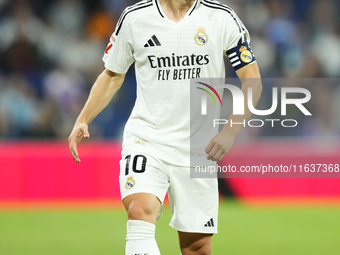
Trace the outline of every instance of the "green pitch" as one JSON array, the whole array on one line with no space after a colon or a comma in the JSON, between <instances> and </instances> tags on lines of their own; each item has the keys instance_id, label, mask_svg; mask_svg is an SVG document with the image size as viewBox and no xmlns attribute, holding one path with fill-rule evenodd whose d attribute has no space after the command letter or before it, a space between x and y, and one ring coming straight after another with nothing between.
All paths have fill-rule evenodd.
<instances>
[{"instance_id":1,"label":"green pitch","mask_svg":"<svg viewBox=\"0 0 340 255\"><path fill-rule=\"evenodd\" d=\"M220 212L219 233L213 237L213 254L250 255L317 255L321 254L334 255L340 255L340 208L266 208L252 209L244 207L235 202L221 203ZM105 255L124 254L126 217L124 210L64 210L62 211L18 212L0 212L0 255ZM165 208L163 218L157 223L156 236L162 255L179 255L176 232L168 226L171 215L169 209Z\"/></svg>"}]
</instances>

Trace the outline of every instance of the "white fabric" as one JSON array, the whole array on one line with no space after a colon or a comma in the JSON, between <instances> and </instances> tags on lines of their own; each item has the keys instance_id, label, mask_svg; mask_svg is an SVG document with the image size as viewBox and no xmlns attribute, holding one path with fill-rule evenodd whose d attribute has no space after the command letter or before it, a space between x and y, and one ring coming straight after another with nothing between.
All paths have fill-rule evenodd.
<instances>
[{"instance_id":1,"label":"white fabric","mask_svg":"<svg viewBox=\"0 0 340 255\"><path fill-rule=\"evenodd\" d=\"M124 156L120 163L120 176L119 176L121 195L122 199L129 195L140 193L148 193L154 195L163 203L167 191L169 199L171 211L173 215L170 224L171 227L179 231L194 233L217 233L218 217L218 186L216 178L190 178L190 168L177 166L168 163L162 160L157 159L140 151L132 152ZM143 155L147 159L144 173L132 172L133 161L136 155ZM128 167L130 172L126 175L127 160L125 158L131 154ZM125 184L132 181L133 179L133 187L131 188ZM141 169L140 161L135 168ZM212 220L213 224L206 224Z\"/></svg>"},{"instance_id":2,"label":"white fabric","mask_svg":"<svg viewBox=\"0 0 340 255\"><path fill-rule=\"evenodd\" d=\"M151 223L143 221L137 220L129 220L127 223L126 249L126 255L142 254L155 255L161 255L157 245L155 238L155 225Z\"/></svg>"},{"instance_id":3,"label":"white fabric","mask_svg":"<svg viewBox=\"0 0 340 255\"><path fill-rule=\"evenodd\" d=\"M236 15L229 7L210 0L197 0L188 12L185 18L177 24L165 17L158 0L146 0L126 9L123 13L113 34L103 60L107 69L119 73L125 73L134 61L135 65L137 84L137 100L125 128L123 146L123 154L134 146L137 137L144 146L143 151L177 166L190 166L190 79L197 78L218 78L225 77L225 70L223 56L230 49L236 46L240 39L245 38L249 40L248 32ZM206 36L205 43L198 44L195 38L203 28ZM161 45L150 46L156 42L149 44L154 35ZM207 165L212 163L206 160Z\"/></svg>"}]
</instances>

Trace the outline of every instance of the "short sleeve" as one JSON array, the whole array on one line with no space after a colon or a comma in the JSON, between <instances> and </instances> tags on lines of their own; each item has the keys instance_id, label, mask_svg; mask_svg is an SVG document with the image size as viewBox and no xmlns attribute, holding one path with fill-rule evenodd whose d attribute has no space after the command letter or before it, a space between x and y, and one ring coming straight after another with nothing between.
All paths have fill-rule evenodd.
<instances>
[{"instance_id":1,"label":"short sleeve","mask_svg":"<svg viewBox=\"0 0 340 255\"><path fill-rule=\"evenodd\" d=\"M226 43L224 47L225 47L225 52L226 52L237 46L241 45L241 44L246 42L250 43L250 38L248 30L246 28L243 23L233 11L231 11L228 16L228 17L226 25L225 37L226 35L225 41Z\"/></svg>"},{"instance_id":2,"label":"short sleeve","mask_svg":"<svg viewBox=\"0 0 340 255\"><path fill-rule=\"evenodd\" d=\"M102 58L105 64L105 68L113 72L123 74L127 72L130 66L134 62L133 51L133 46L131 32L131 28L128 22L124 20L124 16L122 16L116 27L116 28L110 39L104 54L103 58Z\"/></svg>"},{"instance_id":3,"label":"short sleeve","mask_svg":"<svg viewBox=\"0 0 340 255\"><path fill-rule=\"evenodd\" d=\"M227 20L226 27L225 36L226 36L225 40L224 53L229 59L232 66L236 71L257 61L254 54L250 47L249 42L250 44L250 38L248 30L245 27L243 23L237 16L234 12L229 12L230 15Z\"/></svg>"}]
</instances>

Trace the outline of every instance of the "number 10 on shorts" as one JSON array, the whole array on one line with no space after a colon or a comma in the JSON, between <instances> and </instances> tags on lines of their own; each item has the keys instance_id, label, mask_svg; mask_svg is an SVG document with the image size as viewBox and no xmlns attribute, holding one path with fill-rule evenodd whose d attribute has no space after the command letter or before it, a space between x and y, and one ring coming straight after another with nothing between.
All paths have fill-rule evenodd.
<instances>
[{"instance_id":1,"label":"number 10 on shorts","mask_svg":"<svg viewBox=\"0 0 340 255\"><path fill-rule=\"evenodd\" d=\"M147 160L147 158L143 155L136 155L133 157L132 166L132 171L136 173L144 173L145 171ZM126 163L125 171L125 175L129 175L130 167L131 155L129 155L125 157Z\"/></svg>"}]
</instances>

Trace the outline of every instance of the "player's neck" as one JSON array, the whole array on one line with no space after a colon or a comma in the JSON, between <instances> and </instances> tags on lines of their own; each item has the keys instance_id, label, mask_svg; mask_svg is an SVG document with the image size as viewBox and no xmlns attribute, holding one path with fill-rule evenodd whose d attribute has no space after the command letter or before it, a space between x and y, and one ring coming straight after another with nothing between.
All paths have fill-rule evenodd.
<instances>
[{"instance_id":1,"label":"player's neck","mask_svg":"<svg viewBox=\"0 0 340 255\"><path fill-rule=\"evenodd\" d=\"M186 14L195 1L193 0L159 0L163 10L169 19L177 23L184 18Z\"/></svg>"}]
</instances>

